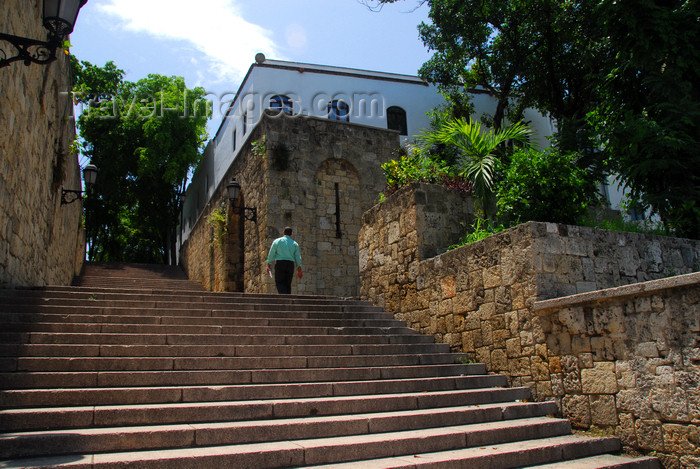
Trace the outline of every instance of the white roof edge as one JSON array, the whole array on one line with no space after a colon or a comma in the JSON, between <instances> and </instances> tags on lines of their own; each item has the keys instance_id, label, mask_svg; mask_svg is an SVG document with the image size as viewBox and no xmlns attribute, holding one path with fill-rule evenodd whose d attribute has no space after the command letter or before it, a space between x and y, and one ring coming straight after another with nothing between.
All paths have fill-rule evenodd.
<instances>
[{"instance_id":1,"label":"white roof edge","mask_svg":"<svg viewBox=\"0 0 700 469\"><path fill-rule=\"evenodd\" d=\"M417 76L402 74L344 67L314 64L299 62L294 62L266 59L261 63L254 63L253 66L259 65L266 66L301 69L304 71L314 71L358 75L364 75L369 78L373 77L378 78L397 79L409 81L415 81L416 83L425 84L424 80Z\"/></svg>"}]
</instances>

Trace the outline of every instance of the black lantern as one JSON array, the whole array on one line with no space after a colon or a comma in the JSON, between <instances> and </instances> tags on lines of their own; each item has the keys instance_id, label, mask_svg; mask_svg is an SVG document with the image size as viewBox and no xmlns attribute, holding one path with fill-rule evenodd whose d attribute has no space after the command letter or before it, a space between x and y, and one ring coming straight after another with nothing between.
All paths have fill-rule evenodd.
<instances>
[{"instance_id":1,"label":"black lantern","mask_svg":"<svg viewBox=\"0 0 700 469\"><path fill-rule=\"evenodd\" d=\"M16 50L16 56L8 57L4 50L0 48L0 67L4 67L15 61L23 60L26 66L32 63L47 64L56 59L56 50L61 44L65 37L72 32L80 9L88 0L44 0L43 7L43 25L49 32L47 41L43 41L0 33L0 41L9 42Z\"/></svg>"},{"instance_id":2,"label":"black lantern","mask_svg":"<svg viewBox=\"0 0 700 469\"><path fill-rule=\"evenodd\" d=\"M241 185L237 182L235 178L233 178L226 186L229 201L230 201L234 208L234 211L236 208L236 203L240 195ZM244 216L246 220L253 221L251 222L257 223L257 207L247 207L241 206L237 208L239 215Z\"/></svg>"},{"instance_id":3,"label":"black lantern","mask_svg":"<svg viewBox=\"0 0 700 469\"><path fill-rule=\"evenodd\" d=\"M96 181L97 173L98 175L98 170L96 166L92 164L88 164L83 171L84 181L85 181L86 189L89 190L93 186Z\"/></svg>"},{"instance_id":4,"label":"black lantern","mask_svg":"<svg viewBox=\"0 0 700 469\"><path fill-rule=\"evenodd\" d=\"M83 176L85 183L86 191L74 190L70 190L62 189L61 200L61 205L68 204L82 198L82 193L88 193L94 184L98 173L98 170L96 166L92 164L88 164L83 171Z\"/></svg>"},{"instance_id":5,"label":"black lantern","mask_svg":"<svg viewBox=\"0 0 700 469\"><path fill-rule=\"evenodd\" d=\"M234 206L239 196L241 188L240 183L237 182L235 178L231 178L233 179L228 183L226 187L228 195L228 199L231 201Z\"/></svg>"}]
</instances>

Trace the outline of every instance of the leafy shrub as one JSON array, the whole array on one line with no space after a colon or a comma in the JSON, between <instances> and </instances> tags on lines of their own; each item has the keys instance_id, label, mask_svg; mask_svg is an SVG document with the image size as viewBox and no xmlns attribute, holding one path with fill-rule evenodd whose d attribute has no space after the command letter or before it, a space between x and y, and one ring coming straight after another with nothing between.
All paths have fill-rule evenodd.
<instances>
[{"instance_id":1,"label":"leafy shrub","mask_svg":"<svg viewBox=\"0 0 700 469\"><path fill-rule=\"evenodd\" d=\"M477 217L472 227L472 231L464 236L456 243L448 247L447 250L451 250L469 244L482 240L492 235L501 232L507 228L502 225L494 226L491 221L480 217Z\"/></svg>"},{"instance_id":2,"label":"leafy shrub","mask_svg":"<svg viewBox=\"0 0 700 469\"><path fill-rule=\"evenodd\" d=\"M391 160L381 166L384 172L387 184L387 192L390 194L407 185L414 182L422 182L435 184L439 184L450 189L465 193L470 193L472 188L470 183L457 175L451 172L450 167L442 161L434 160L426 156L419 154L402 154L396 159Z\"/></svg>"},{"instance_id":3,"label":"leafy shrub","mask_svg":"<svg viewBox=\"0 0 700 469\"><path fill-rule=\"evenodd\" d=\"M228 232L227 227L228 219L224 202L220 207L213 209L207 217L206 221L213 229L213 239L211 244L212 246L217 245L223 249L224 237Z\"/></svg>"},{"instance_id":4,"label":"leafy shrub","mask_svg":"<svg viewBox=\"0 0 700 469\"><path fill-rule=\"evenodd\" d=\"M542 221L575 224L586 214L590 205L598 201L598 192L593 182L588 179L585 170L576 166L577 153L563 153L557 150L538 151L531 149L524 149L513 154L508 165L503 168L504 179L498 183L496 193L500 219L511 226L519 222L532 221Z\"/></svg>"}]
</instances>

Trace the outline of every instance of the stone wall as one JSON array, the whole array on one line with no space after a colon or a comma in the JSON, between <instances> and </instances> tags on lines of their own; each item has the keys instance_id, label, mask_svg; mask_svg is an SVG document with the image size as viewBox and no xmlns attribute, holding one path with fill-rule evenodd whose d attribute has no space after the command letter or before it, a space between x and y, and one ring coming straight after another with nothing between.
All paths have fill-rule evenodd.
<instances>
[{"instance_id":1,"label":"stone wall","mask_svg":"<svg viewBox=\"0 0 700 469\"><path fill-rule=\"evenodd\" d=\"M82 207L80 201L66 206L60 204L61 188L80 189L80 176L77 156L68 152L75 137L70 94L70 69L67 55L60 53L57 60L48 65L25 65L20 60L0 69L0 87L2 102L0 109L0 127L3 131L3 137L0 141L0 286L34 286L50 284L69 284L75 274L80 271L84 257L84 236L81 224ZM3 11L12 13L0 16L0 31L15 35L45 40L48 31L43 27L41 17L42 1L3 0ZM14 55L13 47L4 41L0 46L10 56Z\"/></svg>"},{"instance_id":2,"label":"stone wall","mask_svg":"<svg viewBox=\"0 0 700 469\"><path fill-rule=\"evenodd\" d=\"M626 445L649 452L656 452L666 467L700 467L700 272L535 303L534 307L546 337L552 395L559 403L565 416L577 427L612 427Z\"/></svg>"},{"instance_id":3,"label":"stone wall","mask_svg":"<svg viewBox=\"0 0 700 469\"><path fill-rule=\"evenodd\" d=\"M386 184L380 165L389 159L399 143L398 132L354 124L307 117L266 114L246 138L243 149L236 158L185 242L181 252L183 266L191 279L200 281L207 289L269 293L276 293L274 281L265 275L265 260L272 241L279 236L286 225L294 228L293 238L299 242L304 266L304 277L293 281L292 293L355 296L359 295L359 280L357 238L362 222L362 213L372 206ZM224 198L225 186L233 176L241 183L244 206L258 208L257 224L234 215ZM213 229L206 221L209 213L223 204L229 214L223 246L212 246Z\"/></svg>"},{"instance_id":4,"label":"stone wall","mask_svg":"<svg viewBox=\"0 0 700 469\"><path fill-rule=\"evenodd\" d=\"M564 381L572 379L567 372L581 370L582 363L593 370L587 379L609 372L614 363L608 352L613 346L609 337L587 337L580 334L568 334L569 344L563 334L556 350L550 342L555 323L535 310L535 302L544 300L697 271L700 254L700 241L604 231L574 226L529 222L477 242L431 258L421 258L421 237L442 229L437 222L427 231L424 219L440 220L415 199L422 199L423 186L413 186L400 191L365 213L359 239L362 298L384 307L413 328L451 346L453 350L469 354L476 361L486 364L490 372L507 375L511 386L530 386L534 399L559 401L563 411L579 425L601 422L576 417L572 411L580 412L580 393L571 393ZM638 340L644 351L649 322L642 321L624 332L629 350L636 350ZM586 396L591 408L609 406L609 399ZM606 362L592 367L594 351ZM571 319L588 324L590 316L587 312L584 318ZM445 228L451 228L455 222L447 221Z\"/></svg>"}]
</instances>

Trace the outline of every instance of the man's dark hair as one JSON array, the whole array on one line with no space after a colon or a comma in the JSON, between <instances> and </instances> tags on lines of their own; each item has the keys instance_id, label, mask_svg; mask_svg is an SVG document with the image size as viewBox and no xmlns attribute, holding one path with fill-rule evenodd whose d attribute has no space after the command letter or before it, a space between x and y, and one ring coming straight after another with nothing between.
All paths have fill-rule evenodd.
<instances>
[{"instance_id":1,"label":"man's dark hair","mask_svg":"<svg viewBox=\"0 0 700 469\"><path fill-rule=\"evenodd\" d=\"M285 227L283 232L285 236L286 235L291 236L292 234L292 228L288 226L286 227Z\"/></svg>"}]
</instances>

